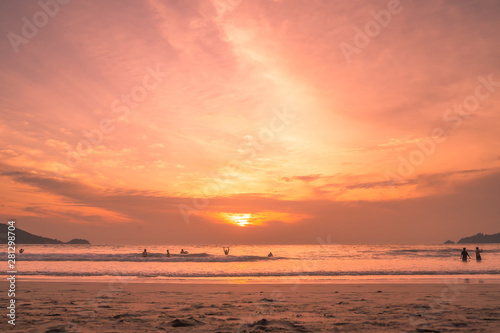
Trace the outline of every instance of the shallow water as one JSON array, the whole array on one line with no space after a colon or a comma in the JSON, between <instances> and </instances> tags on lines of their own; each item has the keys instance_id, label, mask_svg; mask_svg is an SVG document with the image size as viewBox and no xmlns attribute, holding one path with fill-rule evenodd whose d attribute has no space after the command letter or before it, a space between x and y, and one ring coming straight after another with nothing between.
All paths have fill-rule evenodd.
<instances>
[{"instance_id":1,"label":"shallow water","mask_svg":"<svg viewBox=\"0 0 500 333\"><path fill-rule=\"evenodd\" d=\"M147 246L149 255L145 259L141 256L144 246L54 245L22 245L26 252L16 254L18 277L33 279L60 279L68 277L97 280L111 276L120 276L159 281L183 281L194 282L198 280L205 282L243 281L288 282L296 280L316 282L341 281L419 281L456 277L467 279L500 280L500 244L484 244L481 262L476 262L474 252L469 250L472 260L466 263L460 261L461 245L276 245L256 246L241 245L231 246L230 255L225 256L221 247L216 245L198 246L169 246L171 257L166 256L167 246ZM181 247L188 250L188 255L179 255ZM273 259L266 257L270 250L274 255Z\"/></svg>"}]
</instances>

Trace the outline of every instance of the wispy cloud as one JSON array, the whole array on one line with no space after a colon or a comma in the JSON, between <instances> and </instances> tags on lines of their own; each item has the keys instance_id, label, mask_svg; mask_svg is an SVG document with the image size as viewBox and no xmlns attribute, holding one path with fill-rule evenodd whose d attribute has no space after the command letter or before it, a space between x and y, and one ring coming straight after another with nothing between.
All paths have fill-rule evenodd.
<instances>
[{"instance_id":1,"label":"wispy cloud","mask_svg":"<svg viewBox=\"0 0 500 333\"><path fill-rule=\"evenodd\" d=\"M500 167L498 148L500 89L498 4L495 0L427 3L405 2L403 11L348 64L338 46L340 42L352 40L356 28L372 19L371 10L380 10L378 3L359 0L348 2L318 1L242 1L220 16L214 1L112 1L98 2L70 2L15 54L7 38L0 40L0 144L4 185L0 193L6 214L24 214L31 221L67 220L70 226L85 222L106 225L108 220L129 225L144 225L148 221L159 221L179 232L185 228L175 205L203 196L203 190L220 170L237 161L242 163L223 192L211 199L210 211L272 211L309 216L296 223L310 224L317 234L327 225L327 215L336 215L326 207L368 201L379 207L388 202L455 195L465 183L478 184ZM389 185L383 173L398 166L399 160L428 139L436 126L448 129L452 123L442 115L476 89L478 76L492 76L492 95L448 137L410 178ZM30 17L40 8L37 2L0 2L0 30L5 37L10 32L22 33L23 17ZM165 75L161 84L123 118L114 101L129 106L132 89L142 83L147 66L160 66ZM78 144L92 139L87 134L109 118L115 127L87 154L78 152ZM265 137L276 110L286 107L296 116L286 129ZM253 143L256 154L252 158L240 152ZM214 224L199 214L192 223ZM70 163L68 153L81 158L81 163ZM62 180L55 179L56 170L64 170ZM374 215L384 220L386 210Z\"/></svg>"}]
</instances>

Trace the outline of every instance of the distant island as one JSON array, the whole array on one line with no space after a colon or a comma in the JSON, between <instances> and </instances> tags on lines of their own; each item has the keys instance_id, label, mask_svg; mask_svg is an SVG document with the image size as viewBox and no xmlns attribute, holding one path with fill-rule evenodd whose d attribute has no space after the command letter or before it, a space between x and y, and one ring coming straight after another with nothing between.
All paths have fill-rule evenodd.
<instances>
[{"instance_id":1,"label":"distant island","mask_svg":"<svg viewBox=\"0 0 500 333\"><path fill-rule=\"evenodd\" d=\"M64 244L83 244L90 245L90 242L88 240L82 239L73 239L69 241Z\"/></svg>"},{"instance_id":2,"label":"distant island","mask_svg":"<svg viewBox=\"0 0 500 333\"><path fill-rule=\"evenodd\" d=\"M456 243L461 244L469 244L473 243L477 244L486 243L500 243L500 233L490 235L482 234L484 233L479 233L473 236L467 237L461 239Z\"/></svg>"},{"instance_id":3,"label":"distant island","mask_svg":"<svg viewBox=\"0 0 500 333\"><path fill-rule=\"evenodd\" d=\"M478 234L460 239L456 244L475 244L494 243L500 243L500 233L489 235L487 235L482 233L478 233ZM446 240L448 241L442 243L447 245L450 244L454 244L456 243L450 240Z\"/></svg>"},{"instance_id":4,"label":"distant island","mask_svg":"<svg viewBox=\"0 0 500 333\"><path fill-rule=\"evenodd\" d=\"M91 243L87 240L83 239L73 239L68 242L63 242L59 240L36 235L30 233L16 227L15 232L16 239L15 242L17 244L87 244L87 245ZM8 234L8 224L0 224L0 244L7 244L8 242L7 234Z\"/></svg>"}]
</instances>

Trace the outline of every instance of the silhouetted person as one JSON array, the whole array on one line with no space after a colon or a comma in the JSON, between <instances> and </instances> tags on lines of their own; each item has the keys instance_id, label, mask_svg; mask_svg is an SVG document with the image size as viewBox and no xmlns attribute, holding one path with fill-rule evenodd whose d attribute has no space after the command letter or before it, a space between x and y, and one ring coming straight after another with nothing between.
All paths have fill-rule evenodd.
<instances>
[{"instance_id":1,"label":"silhouetted person","mask_svg":"<svg viewBox=\"0 0 500 333\"><path fill-rule=\"evenodd\" d=\"M147 251L145 248L142 254L143 257L147 257L148 255Z\"/></svg>"},{"instance_id":2,"label":"silhouetted person","mask_svg":"<svg viewBox=\"0 0 500 333\"><path fill-rule=\"evenodd\" d=\"M184 249L181 249L180 255L181 254L188 254L188 251L184 251Z\"/></svg>"},{"instance_id":3,"label":"silhouetted person","mask_svg":"<svg viewBox=\"0 0 500 333\"><path fill-rule=\"evenodd\" d=\"M482 250L477 247L476 248L475 252L476 256L476 261L481 261L482 259L480 253L482 253Z\"/></svg>"},{"instance_id":4,"label":"silhouetted person","mask_svg":"<svg viewBox=\"0 0 500 333\"><path fill-rule=\"evenodd\" d=\"M273 255L271 251L268 255L269 259L271 257L273 257Z\"/></svg>"},{"instance_id":5,"label":"silhouetted person","mask_svg":"<svg viewBox=\"0 0 500 333\"><path fill-rule=\"evenodd\" d=\"M19 252L21 255L24 251L25 250L21 248L19 251Z\"/></svg>"},{"instance_id":6,"label":"silhouetted person","mask_svg":"<svg viewBox=\"0 0 500 333\"><path fill-rule=\"evenodd\" d=\"M463 262L467 262L467 258L471 258L466 250L466 248L463 248L463 251L461 253L461 257Z\"/></svg>"},{"instance_id":7,"label":"silhouetted person","mask_svg":"<svg viewBox=\"0 0 500 333\"><path fill-rule=\"evenodd\" d=\"M229 247L227 247L227 250L224 246L223 248L224 254L227 255L229 254Z\"/></svg>"},{"instance_id":8,"label":"silhouetted person","mask_svg":"<svg viewBox=\"0 0 500 333\"><path fill-rule=\"evenodd\" d=\"M167 250L166 256L169 257L170 257L170 253L168 249Z\"/></svg>"}]
</instances>

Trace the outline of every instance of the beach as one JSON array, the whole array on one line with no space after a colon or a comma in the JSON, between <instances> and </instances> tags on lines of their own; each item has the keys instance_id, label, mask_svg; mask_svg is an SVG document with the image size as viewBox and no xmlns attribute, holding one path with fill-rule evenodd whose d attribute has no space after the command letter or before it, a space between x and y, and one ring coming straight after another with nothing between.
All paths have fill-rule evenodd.
<instances>
[{"instance_id":1,"label":"beach","mask_svg":"<svg viewBox=\"0 0 500 333\"><path fill-rule=\"evenodd\" d=\"M500 1L324 0L158 0L140 1L0 0L0 85L0 287L0 332L84 333L95 332L500 332L500 19Z\"/></svg>"},{"instance_id":2,"label":"beach","mask_svg":"<svg viewBox=\"0 0 500 333\"><path fill-rule=\"evenodd\" d=\"M142 257L141 250L146 246L74 245L26 245L24 254L16 256L15 297L9 296L8 275L0 274L0 302L5 305L0 331L11 330L22 332L274 332L353 332L366 331L393 332L500 331L500 246L490 244L482 262L472 260L465 263L459 260L459 249L452 245L267 245L276 256L269 258L259 246L239 245L232 248L231 254L224 256L220 247L213 245L187 245L180 248L189 249L189 255L180 255L177 250L167 257L165 246L148 246L148 257ZM15 299L15 327L8 323L7 308L11 299Z\"/></svg>"},{"instance_id":3,"label":"beach","mask_svg":"<svg viewBox=\"0 0 500 333\"><path fill-rule=\"evenodd\" d=\"M449 331L478 332L496 332L500 330L500 284L452 278L441 283L338 283L308 284L302 283L286 284L164 283L132 282L128 279L113 279L106 282L71 282L67 279L55 282L17 280L16 293L16 326L8 324L5 314L0 325L0 331L45 332L120 332L124 331L149 332L353 332L361 331L400 332L445 332ZM0 290L8 291L8 282L1 281ZM7 294L2 291L0 299L3 304L7 304Z\"/></svg>"}]
</instances>

